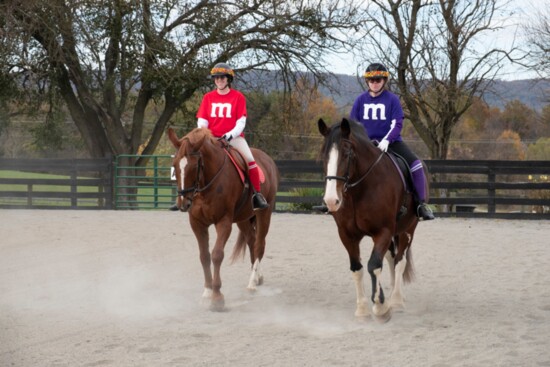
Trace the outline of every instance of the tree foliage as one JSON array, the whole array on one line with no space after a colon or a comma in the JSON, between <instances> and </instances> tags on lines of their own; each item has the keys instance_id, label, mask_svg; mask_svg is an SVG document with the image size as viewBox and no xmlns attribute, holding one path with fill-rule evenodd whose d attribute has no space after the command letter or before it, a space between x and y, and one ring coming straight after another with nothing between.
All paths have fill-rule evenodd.
<instances>
[{"instance_id":1,"label":"tree foliage","mask_svg":"<svg viewBox=\"0 0 550 367\"><path fill-rule=\"evenodd\" d=\"M31 0L27 1L5 0L0 5L0 16L3 22L0 37L1 83L16 83L18 91L27 91L30 103L53 91L59 94L80 133L91 156L97 157L122 154L153 154L167 126L183 107L182 116L186 116L186 106L209 82L207 76L212 65L220 61L231 62L238 72L254 69L277 68L290 80L294 71L301 68L320 78L326 70L323 55L349 45L350 40L342 36L342 31L356 28L359 22L357 7L346 1L317 1L245 0L211 1L152 0L130 1L85 0L77 2ZM145 163L139 160L132 163L138 166Z\"/></svg>"},{"instance_id":2,"label":"tree foliage","mask_svg":"<svg viewBox=\"0 0 550 367\"><path fill-rule=\"evenodd\" d=\"M445 159L448 153L451 134L461 117L497 76L504 64L514 57L515 46L505 49L480 43L481 38L502 27L494 19L504 11L506 3L499 0L450 1L394 0L372 0L369 9L369 21L370 33L361 49L362 54L369 55L365 62L381 61L388 66L393 73L392 78L404 103L406 116L413 124L418 134L428 147L432 158Z\"/></svg>"},{"instance_id":3,"label":"tree foliage","mask_svg":"<svg viewBox=\"0 0 550 367\"><path fill-rule=\"evenodd\" d=\"M550 137L545 137L537 139L536 143L528 145L527 154L527 159L534 160L550 160Z\"/></svg>"},{"instance_id":4,"label":"tree foliage","mask_svg":"<svg viewBox=\"0 0 550 367\"><path fill-rule=\"evenodd\" d=\"M529 19L529 21L524 23L524 31L527 37L527 44L529 52L530 65L530 69L535 71L542 77L550 78L550 10L546 7L542 6L537 8L537 13L533 19Z\"/></svg>"}]
</instances>

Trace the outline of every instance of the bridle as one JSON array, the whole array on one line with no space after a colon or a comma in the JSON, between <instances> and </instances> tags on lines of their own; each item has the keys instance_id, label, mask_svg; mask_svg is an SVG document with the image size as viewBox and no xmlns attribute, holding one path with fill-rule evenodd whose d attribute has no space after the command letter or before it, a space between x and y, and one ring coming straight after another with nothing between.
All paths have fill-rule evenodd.
<instances>
[{"instance_id":1,"label":"bridle","mask_svg":"<svg viewBox=\"0 0 550 367\"><path fill-rule=\"evenodd\" d=\"M352 159L354 154L351 148L352 144L351 140L347 139L341 139L343 143L350 146L347 150L347 163L346 172L344 176L326 176L325 180L333 179L343 181L344 183L343 192L345 192L350 188L352 188L356 186L362 181L371 173L373 169L380 161L385 152L381 151L377 158L360 178L353 182L349 184L350 176L350 168Z\"/></svg>"},{"instance_id":2,"label":"bridle","mask_svg":"<svg viewBox=\"0 0 550 367\"><path fill-rule=\"evenodd\" d=\"M191 187L180 190L178 190L178 195L183 196L189 193L193 193L192 197L196 196L197 194L202 192L206 190L211 186L221 173L224 167L227 160L227 154L223 154L224 156L224 160L220 167L212 179L207 184L202 187L199 186L200 184L201 173L204 172L203 160L201 152L193 152L186 156L198 156L197 169L195 180L193 186ZM192 201L192 198L187 199Z\"/></svg>"}]
</instances>

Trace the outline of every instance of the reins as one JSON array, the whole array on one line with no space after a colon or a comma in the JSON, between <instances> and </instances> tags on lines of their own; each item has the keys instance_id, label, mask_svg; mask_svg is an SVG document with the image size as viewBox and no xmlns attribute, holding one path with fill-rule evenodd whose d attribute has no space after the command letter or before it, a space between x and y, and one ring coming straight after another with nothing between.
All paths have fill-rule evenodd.
<instances>
[{"instance_id":1,"label":"reins","mask_svg":"<svg viewBox=\"0 0 550 367\"><path fill-rule=\"evenodd\" d=\"M221 173L224 167L227 160L227 156L228 155L224 154L224 160L220 167L214 176L206 185L201 188L199 185L200 180L201 170L204 170L203 167L202 155L200 151L195 153L191 153L190 156L199 156L198 162L197 164L198 168L197 169L197 173L194 185L190 188L179 190L178 193L181 197L188 193L193 192L193 196L206 190L210 187Z\"/></svg>"},{"instance_id":2,"label":"reins","mask_svg":"<svg viewBox=\"0 0 550 367\"><path fill-rule=\"evenodd\" d=\"M325 176L325 180L333 179L337 180L344 181L344 185L343 192L346 192L350 188L352 188L356 186L362 181L371 173L374 168L380 161L385 152L381 151L376 160L371 165L367 170L365 174L362 175L359 179L352 183L348 183L350 178L349 173L351 164L352 152L350 148L347 155L348 160L347 164L346 173L344 176ZM347 139L342 139L343 141L349 143L351 147L351 141Z\"/></svg>"}]
</instances>

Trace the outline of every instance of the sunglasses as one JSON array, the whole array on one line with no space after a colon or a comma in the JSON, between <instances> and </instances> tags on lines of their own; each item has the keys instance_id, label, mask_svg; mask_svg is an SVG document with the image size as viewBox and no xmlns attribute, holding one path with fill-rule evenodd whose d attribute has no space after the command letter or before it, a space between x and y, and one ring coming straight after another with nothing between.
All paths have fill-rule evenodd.
<instances>
[{"instance_id":1,"label":"sunglasses","mask_svg":"<svg viewBox=\"0 0 550 367\"><path fill-rule=\"evenodd\" d=\"M380 83L382 80L382 78L371 78L367 80L369 81L367 82L372 83Z\"/></svg>"}]
</instances>

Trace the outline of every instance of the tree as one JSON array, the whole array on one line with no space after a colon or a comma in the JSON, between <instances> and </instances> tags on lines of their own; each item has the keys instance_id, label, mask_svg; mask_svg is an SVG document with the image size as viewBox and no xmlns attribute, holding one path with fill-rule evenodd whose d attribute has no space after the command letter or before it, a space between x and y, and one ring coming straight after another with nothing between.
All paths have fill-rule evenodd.
<instances>
[{"instance_id":1,"label":"tree","mask_svg":"<svg viewBox=\"0 0 550 367\"><path fill-rule=\"evenodd\" d=\"M524 140L536 139L539 128L540 120L536 112L518 100L513 100L505 104L504 110L501 115L500 120L502 130L512 130L519 134L520 138Z\"/></svg>"},{"instance_id":2,"label":"tree","mask_svg":"<svg viewBox=\"0 0 550 367\"><path fill-rule=\"evenodd\" d=\"M496 140L496 142L500 147L497 149L493 149L488 157L489 159L512 160L525 160L526 152L526 148L522 142L520 136L517 132L510 130L504 130Z\"/></svg>"},{"instance_id":3,"label":"tree","mask_svg":"<svg viewBox=\"0 0 550 367\"><path fill-rule=\"evenodd\" d=\"M550 103L543 108L541 113L540 130L539 136L543 136L550 137Z\"/></svg>"},{"instance_id":4,"label":"tree","mask_svg":"<svg viewBox=\"0 0 550 367\"><path fill-rule=\"evenodd\" d=\"M137 153L140 148L144 155L153 153L176 111L205 87L210 68L217 62L229 60L238 71L263 68L279 68L289 81L293 70L303 68L319 78L326 70L322 59L326 52L334 51L349 44L340 32L358 26L357 6L341 0L325 1L239 0L217 1L145 0L137 1L85 0L78 2L31 0L27 1L5 0L0 5L2 32L0 36L0 59L5 62L2 66L2 78L18 82L19 88L39 89L45 93L54 90L60 94L92 157ZM146 163L146 157L126 162L124 166L143 167ZM158 113L147 120L147 108L156 105Z\"/></svg>"},{"instance_id":5,"label":"tree","mask_svg":"<svg viewBox=\"0 0 550 367\"><path fill-rule=\"evenodd\" d=\"M495 22L496 15L502 15L508 3L497 0L476 0L472 1L454 0L425 1L419 0L371 0L367 25L372 28L361 50L362 54L370 56L365 62L381 61L395 73L392 79L404 104L406 116L413 124L418 134L429 148L431 159L447 159L451 134L454 128L476 98L485 91L497 77L504 63L513 59L516 48L500 49L492 44L487 46L479 42L481 35L490 33L502 27Z\"/></svg>"},{"instance_id":6,"label":"tree","mask_svg":"<svg viewBox=\"0 0 550 367\"><path fill-rule=\"evenodd\" d=\"M249 108L249 117L255 119L251 125L254 134L254 142L276 158L284 159L300 157L305 158L316 158L321 141L316 125L319 118L335 122L339 116L337 107L333 100L321 94L318 89L306 76L298 80L292 91L287 95L283 92L273 92L268 95L257 93L247 96L249 101L254 101L253 107ZM261 108L261 112L256 111Z\"/></svg>"},{"instance_id":7,"label":"tree","mask_svg":"<svg viewBox=\"0 0 550 367\"><path fill-rule=\"evenodd\" d=\"M534 143L528 146L527 154L527 158L531 160L550 160L550 137L543 137L545 138L540 138Z\"/></svg>"},{"instance_id":8,"label":"tree","mask_svg":"<svg viewBox=\"0 0 550 367\"><path fill-rule=\"evenodd\" d=\"M542 77L550 78L550 10L545 7L538 7L537 12L534 18L529 19L525 23L523 27L527 40L526 44L529 51L530 69L536 72Z\"/></svg>"}]
</instances>

